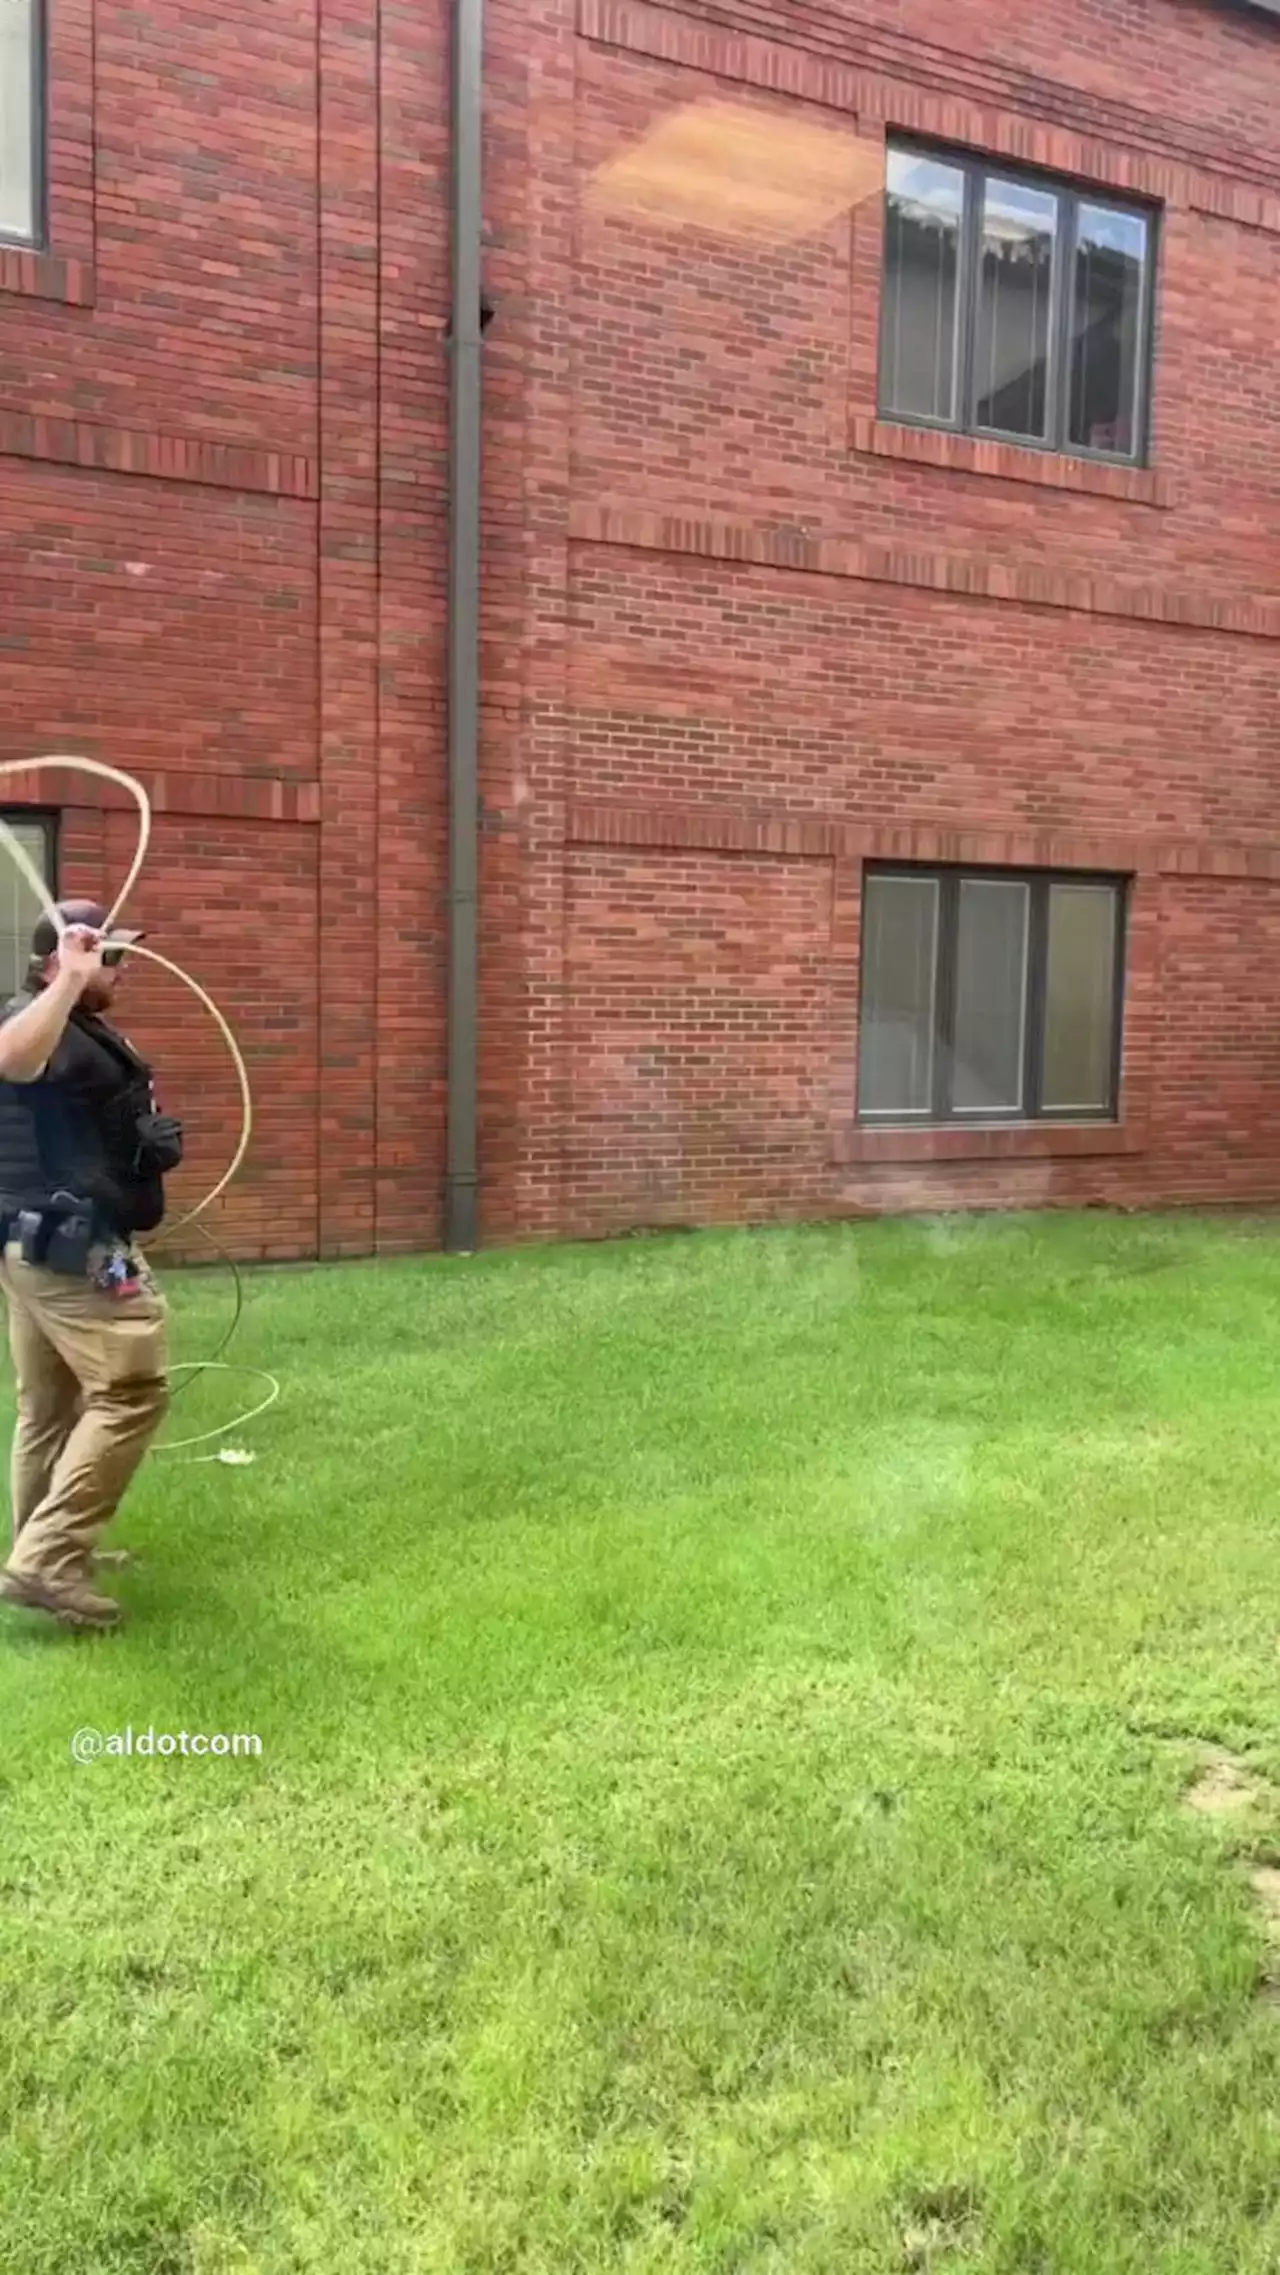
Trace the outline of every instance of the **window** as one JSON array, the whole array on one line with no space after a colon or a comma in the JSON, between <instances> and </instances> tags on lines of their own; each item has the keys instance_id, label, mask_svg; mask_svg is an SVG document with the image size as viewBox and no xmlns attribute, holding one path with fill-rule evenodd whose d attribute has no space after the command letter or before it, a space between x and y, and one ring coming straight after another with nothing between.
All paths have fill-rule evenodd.
<instances>
[{"instance_id":1,"label":"window","mask_svg":"<svg viewBox=\"0 0 1280 2275\"><path fill-rule=\"evenodd\" d=\"M43 158L43 102L41 84L41 41L40 0L0 0L0 241L34 244L41 233L41 177Z\"/></svg>"},{"instance_id":2,"label":"window","mask_svg":"<svg viewBox=\"0 0 1280 2275\"><path fill-rule=\"evenodd\" d=\"M42 910L12 859L0 854L0 1003L7 1002L20 988L28 970L32 934ZM29 811L4 814L4 820L49 886L51 893L56 891L55 832L51 818L34 815Z\"/></svg>"},{"instance_id":3,"label":"window","mask_svg":"<svg viewBox=\"0 0 1280 2275\"><path fill-rule=\"evenodd\" d=\"M1058 452L1140 462L1145 457L1154 239L1154 217L1143 209L1113 204L1036 177L907 146L891 146L888 157L885 272L881 341L880 408L886 418L1006 439Z\"/></svg>"},{"instance_id":4,"label":"window","mask_svg":"<svg viewBox=\"0 0 1280 2275\"><path fill-rule=\"evenodd\" d=\"M1119 880L1078 876L916 869L872 869L864 893L859 1084L860 1118L911 1121L1115 1118L1118 1093L1124 890Z\"/></svg>"}]
</instances>

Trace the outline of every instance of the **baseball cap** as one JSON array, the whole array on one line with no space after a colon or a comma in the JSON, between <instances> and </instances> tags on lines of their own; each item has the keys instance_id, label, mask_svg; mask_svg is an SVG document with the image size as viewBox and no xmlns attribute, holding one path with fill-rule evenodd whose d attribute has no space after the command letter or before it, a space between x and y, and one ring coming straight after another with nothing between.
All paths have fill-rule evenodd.
<instances>
[{"instance_id":1,"label":"baseball cap","mask_svg":"<svg viewBox=\"0 0 1280 2275\"><path fill-rule=\"evenodd\" d=\"M56 904L64 924L101 933L106 928L108 911L100 905L88 901L68 900ZM32 938L32 958L42 961L55 953L58 945L58 935L51 917L44 914L37 923ZM115 929L110 933L110 946L122 949L141 941L146 935L137 930Z\"/></svg>"}]
</instances>

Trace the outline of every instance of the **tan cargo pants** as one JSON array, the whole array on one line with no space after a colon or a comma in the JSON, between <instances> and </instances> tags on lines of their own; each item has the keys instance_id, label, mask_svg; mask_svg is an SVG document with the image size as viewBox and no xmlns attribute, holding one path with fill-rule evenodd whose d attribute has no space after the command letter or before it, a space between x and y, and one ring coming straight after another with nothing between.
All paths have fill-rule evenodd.
<instances>
[{"instance_id":1,"label":"tan cargo pants","mask_svg":"<svg viewBox=\"0 0 1280 2275\"><path fill-rule=\"evenodd\" d=\"M58 1587L85 1583L94 1546L122 1498L167 1410L167 1305L153 1284L124 1295L108 1294L89 1282L26 1265L12 1244L0 1261L0 1286L7 1304L18 1408L11 1464L13 1543L8 1569Z\"/></svg>"}]
</instances>

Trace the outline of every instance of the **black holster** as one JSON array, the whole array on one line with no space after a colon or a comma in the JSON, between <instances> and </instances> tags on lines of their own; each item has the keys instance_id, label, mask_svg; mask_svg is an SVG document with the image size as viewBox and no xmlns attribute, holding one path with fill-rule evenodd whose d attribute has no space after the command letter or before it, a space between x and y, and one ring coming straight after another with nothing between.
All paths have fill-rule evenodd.
<instances>
[{"instance_id":1,"label":"black holster","mask_svg":"<svg viewBox=\"0 0 1280 2275\"><path fill-rule=\"evenodd\" d=\"M57 1193L46 1209L21 1211L13 1224L13 1234L19 1242L23 1262L69 1277L87 1278L91 1253L98 1236L92 1204L65 1193Z\"/></svg>"}]
</instances>

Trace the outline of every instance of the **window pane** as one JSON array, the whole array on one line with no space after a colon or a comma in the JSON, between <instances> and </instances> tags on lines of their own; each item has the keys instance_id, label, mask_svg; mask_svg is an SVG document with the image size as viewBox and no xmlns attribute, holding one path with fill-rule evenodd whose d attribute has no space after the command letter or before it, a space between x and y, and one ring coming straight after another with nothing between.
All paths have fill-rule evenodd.
<instances>
[{"instance_id":1,"label":"window pane","mask_svg":"<svg viewBox=\"0 0 1280 2275\"><path fill-rule=\"evenodd\" d=\"M956 416L957 290L965 177L960 169L906 152L892 150L888 156L885 279L882 331L881 401L883 410L907 418L951 420Z\"/></svg>"},{"instance_id":2,"label":"window pane","mask_svg":"<svg viewBox=\"0 0 1280 2275\"><path fill-rule=\"evenodd\" d=\"M30 240L35 234L34 162L35 140L34 66L35 0L0 0L0 236Z\"/></svg>"},{"instance_id":3,"label":"window pane","mask_svg":"<svg viewBox=\"0 0 1280 2275\"><path fill-rule=\"evenodd\" d=\"M1083 204L1079 209L1072 300L1070 440L1077 447L1134 456L1139 442L1139 394L1143 345L1144 272L1148 258L1149 229L1143 217Z\"/></svg>"},{"instance_id":4,"label":"window pane","mask_svg":"<svg viewBox=\"0 0 1280 2275\"><path fill-rule=\"evenodd\" d=\"M863 973L859 1094L860 1110L865 1113L928 1114L932 1100L939 886L936 879L874 876L868 880L864 907L862 963Z\"/></svg>"},{"instance_id":5,"label":"window pane","mask_svg":"<svg viewBox=\"0 0 1280 2275\"><path fill-rule=\"evenodd\" d=\"M970 879L961 881L959 895L953 1100L956 1111L1018 1111L1023 1107L1025 1022L1029 891L1025 883Z\"/></svg>"},{"instance_id":6,"label":"window pane","mask_svg":"<svg viewBox=\"0 0 1280 2275\"><path fill-rule=\"evenodd\" d=\"M1050 889L1046 996L1043 1104L1046 1111L1104 1111L1111 1105L1115 1007L1117 895L1111 886L1055 883Z\"/></svg>"},{"instance_id":7,"label":"window pane","mask_svg":"<svg viewBox=\"0 0 1280 2275\"><path fill-rule=\"evenodd\" d=\"M0 873L0 1005L8 1001L20 988L27 971L32 933L42 909L11 858L3 855L3 869ZM48 838L43 824L14 818L8 825L43 877L48 873Z\"/></svg>"},{"instance_id":8,"label":"window pane","mask_svg":"<svg viewBox=\"0 0 1280 2275\"><path fill-rule=\"evenodd\" d=\"M974 368L977 425L1009 434L1044 440L1047 432L1048 364L1051 349L1053 288L1058 236L1058 200L1054 194L991 176L984 186L981 267Z\"/></svg>"}]
</instances>

